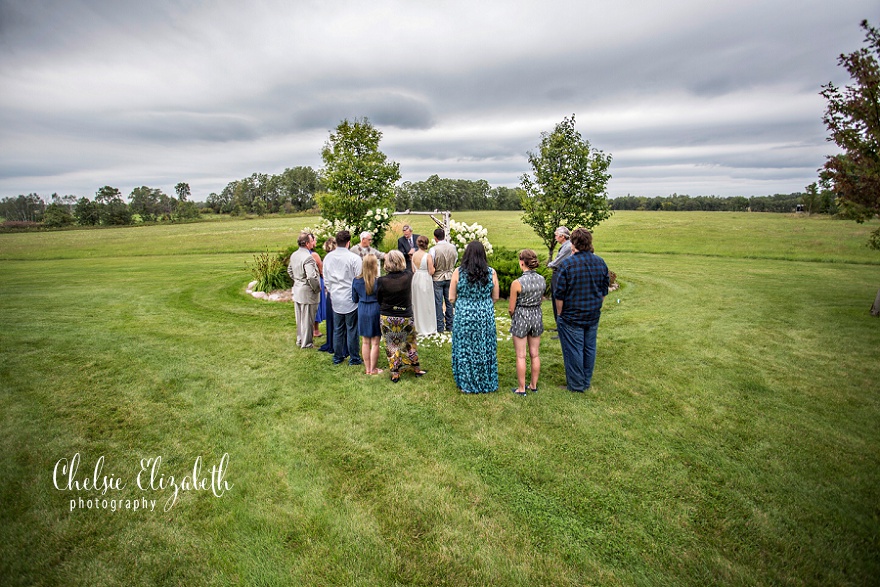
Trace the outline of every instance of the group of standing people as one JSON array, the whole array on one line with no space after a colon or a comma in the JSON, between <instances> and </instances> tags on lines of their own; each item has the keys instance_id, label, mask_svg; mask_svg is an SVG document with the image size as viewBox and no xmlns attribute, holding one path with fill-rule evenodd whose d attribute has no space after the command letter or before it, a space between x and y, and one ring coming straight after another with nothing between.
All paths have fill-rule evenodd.
<instances>
[{"instance_id":1,"label":"group of standing people","mask_svg":"<svg viewBox=\"0 0 880 587\"><path fill-rule=\"evenodd\" d=\"M497 340L494 305L499 298L498 274L489 266L484 245L477 240L468 244L457 269L458 250L446 241L443 229L434 230L435 245L429 251L427 237L414 234L407 224L395 250L384 253L372 247L372 234L362 233L360 243L350 248L351 234L343 230L325 244L326 255L323 262L315 251L315 236L305 233L298 238L299 249L291 255L288 271L293 281L293 298L297 327L297 347L310 348L321 334L317 327L319 317L327 321L327 343L319 349L333 353L333 364L364 365L366 375L383 374L377 362L383 340L392 382L398 382L402 372L412 371L418 378L426 373L419 361L417 336L452 331L452 370L457 389L468 394L490 392L498 389ZM549 266L553 268L552 291L553 309L563 353L568 390L582 392L589 388L595 359L596 332L603 298L608 293L608 270L603 260L593 253L591 232L578 228L570 236L566 227L559 227L556 238L564 245ZM518 254L522 276L512 283L509 304L518 386L511 391L521 395L537 391L540 368L539 345L543 327L541 304L546 286L544 278L535 271L539 263L535 251L527 249ZM526 381L526 358L532 361L528 385Z\"/></svg>"},{"instance_id":2,"label":"group of standing people","mask_svg":"<svg viewBox=\"0 0 880 587\"><path fill-rule=\"evenodd\" d=\"M429 242L427 236L414 234L410 225L404 225L403 234L398 240L398 249L404 257L407 270L413 272L413 285L412 289L415 325L418 334L425 336L452 330L454 311L449 294L453 271L458 261L458 252L455 246L445 240L446 234L442 228L435 229L434 234L435 245L428 250Z\"/></svg>"}]
</instances>

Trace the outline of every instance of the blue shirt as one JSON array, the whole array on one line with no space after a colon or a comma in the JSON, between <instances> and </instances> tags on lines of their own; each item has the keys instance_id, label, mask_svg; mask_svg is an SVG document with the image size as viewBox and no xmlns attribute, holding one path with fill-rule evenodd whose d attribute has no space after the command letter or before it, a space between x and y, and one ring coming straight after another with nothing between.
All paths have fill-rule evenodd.
<instances>
[{"instance_id":1,"label":"blue shirt","mask_svg":"<svg viewBox=\"0 0 880 587\"><path fill-rule=\"evenodd\" d=\"M558 278L555 294L556 300L563 300L563 310L561 316L569 325L588 326L598 322L604 298L608 294L609 282L609 271L603 259L590 252L578 251L563 261L557 270Z\"/></svg>"}]
</instances>

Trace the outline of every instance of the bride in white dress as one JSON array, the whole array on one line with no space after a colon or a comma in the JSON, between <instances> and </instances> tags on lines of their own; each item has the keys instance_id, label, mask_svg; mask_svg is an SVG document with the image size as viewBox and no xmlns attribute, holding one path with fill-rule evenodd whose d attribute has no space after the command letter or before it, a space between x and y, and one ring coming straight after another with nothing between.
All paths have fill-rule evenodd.
<instances>
[{"instance_id":1,"label":"bride in white dress","mask_svg":"<svg viewBox=\"0 0 880 587\"><path fill-rule=\"evenodd\" d=\"M421 336L436 334L437 330L433 285L434 266L432 257L427 251L428 239L423 235L418 237L417 242L418 250L413 254L412 265L415 269L411 287L414 324L417 334Z\"/></svg>"}]
</instances>

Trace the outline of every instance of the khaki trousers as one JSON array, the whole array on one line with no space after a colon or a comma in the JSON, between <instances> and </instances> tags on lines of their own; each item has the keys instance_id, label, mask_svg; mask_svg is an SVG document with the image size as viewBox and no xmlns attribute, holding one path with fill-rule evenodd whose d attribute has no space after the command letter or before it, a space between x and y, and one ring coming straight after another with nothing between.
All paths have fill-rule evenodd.
<instances>
[{"instance_id":1,"label":"khaki trousers","mask_svg":"<svg viewBox=\"0 0 880 587\"><path fill-rule=\"evenodd\" d=\"M314 322L317 312L318 304L306 304L294 302L295 308L295 316L297 332L296 345L301 348L307 348L313 346L313 336Z\"/></svg>"}]
</instances>

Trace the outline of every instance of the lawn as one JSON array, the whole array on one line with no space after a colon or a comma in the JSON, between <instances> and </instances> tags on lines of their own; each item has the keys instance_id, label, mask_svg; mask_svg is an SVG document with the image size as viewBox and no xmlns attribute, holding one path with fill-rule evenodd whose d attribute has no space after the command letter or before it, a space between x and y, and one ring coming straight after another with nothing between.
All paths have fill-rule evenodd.
<instances>
[{"instance_id":1,"label":"lawn","mask_svg":"<svg viewBox=\"0 0 880 587\"><path fill-rule=\"evenodd\" d=\"M9 585L865 585L880 577L880 321L867 313L880 285L880 254L863 246L875 226L793 215L623 212L596 229L595 245L624 286L607 299L600 329L595 392L585 396L564 392L561 354L549 331L542 341L543 370L539 392L522 399L506 391L515 385L513 344L499 341L500 393L478 396L457 395L451 375L449 347L425 345L420 351L427 376L394 384L347 366L332 367L329 354L294 349L293 308L244 296L252 254L287 247L314 217L234 220L184 225L0 235L0 577ZM484 224L494 245L546 249L515 213L456 213L456 219ZM191 473L199 456L207 490L181 490L172 508L173 485ZM67 476L54 473L79 453L78 489L67 489ZM220 488L211 492L211 468L218 469L229 454ZM102 458L97 490L82 487ZM430 219L412 217L416 232L428 233ZM162 461L152 487L147 458Z\"/></svg>"}]
</instances>

